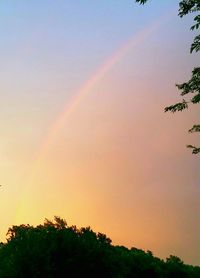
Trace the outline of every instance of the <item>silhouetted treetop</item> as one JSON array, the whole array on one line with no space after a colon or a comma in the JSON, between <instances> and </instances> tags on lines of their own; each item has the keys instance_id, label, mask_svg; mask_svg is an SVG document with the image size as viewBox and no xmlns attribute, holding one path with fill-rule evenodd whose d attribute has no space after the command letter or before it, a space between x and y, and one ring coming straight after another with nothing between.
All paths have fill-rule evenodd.
<instances>
[{"instance_id":1,"label":"silhouetted treetop","mask_svg":"<svg viewBox=\"0 0 200 278\"><path fill-rule=\"evenodd\" d=\"M200 267L185 265L181 259L175 256L171 256L165 261L153 256L151 251L146 252L140 249L134 247L129 249L123 246L114 246L109 238L104 233L96 233L89 227L78 228L75 226L68 226L66 221L58 217L54 217L53 221L46 219L43 225L39 225L35 227L28 225L13 226L8 230L6 243L1 243L0 248L0 278L25 278L29 277L40 278L49 277L53 278L66 277L117 278L142 277L171 277L200 277Z\"/></svg>"}]
</instances>

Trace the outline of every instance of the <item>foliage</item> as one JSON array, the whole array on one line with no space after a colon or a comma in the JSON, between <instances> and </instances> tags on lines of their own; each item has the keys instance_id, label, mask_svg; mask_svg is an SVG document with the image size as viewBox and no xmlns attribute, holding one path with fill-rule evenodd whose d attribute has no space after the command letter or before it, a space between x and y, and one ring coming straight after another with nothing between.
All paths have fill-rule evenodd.
<instances>
[{"instance_id":1,"label":"foliage","mask_svg":"<svg viewBox=\"0 0 200 278\"><path fill-rule=\"evenodd\" d=\"M190 103L191 104L196 104L200 103L200 67L195 67L192 72L192 75L189 81L179 84L176 85L179 91L180 90L181 91L180 95L182 96L187 95L192 95L187 102L184 98L182 101L175 104L167 107L165 108L165 112L170 111L174 113L175 112L184 110L188 108ZM200 0L184 0L179 2L179 16L182 17L190 13L199 13L200 11ZM197 35L194 39L191 45L190 52L191 53L200 51L200 35ZM198 30L200 26L200 14L197 14L194 18L194 25L189 29L194 30ZM196 154L200 153L200 147L192 146L193 145L188 145L187 147L192 149L192 154ZM200 124L195 124L189 131L190 133L195 132L200 132ZM135 0L141 4L145 4L148 0Z\"/></svg>"},{"instance_id":2,"label":"foliage","mask_svg":"<svg viewBox=\"0 0 200 278\"><path fill-rule=\"evenodd\" d=\"M28 225L20 225L9 228L7 235L7 242L0 245L0 278L23 278L32 277L36 278L45 277L49 278L70 277L102 277L107 278L150 277L161 277L165 278L170 277L200 277L200 267L185 265L177 256L171 256L164 261L158 258L154 257L151 251L146 252L140 249L134 248L129 249L123 246L113 246L110 239L104 234L100 233L96 233L89 227L79 229L75 226L68 226L66 221L58 217L54 217L54 222L46 219L43 225L39 225L35 227Z\"/></svg>"}]
</instances>

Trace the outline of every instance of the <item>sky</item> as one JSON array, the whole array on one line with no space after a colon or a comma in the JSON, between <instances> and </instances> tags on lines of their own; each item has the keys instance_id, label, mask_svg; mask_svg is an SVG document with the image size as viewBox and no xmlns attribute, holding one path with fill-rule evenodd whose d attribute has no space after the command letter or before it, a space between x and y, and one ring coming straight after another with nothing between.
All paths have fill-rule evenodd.
<instances>
[{"instance_id":1,"label":"sky","mask_svg":"<svg viewBox=\"0 0 200 278\"><path fill-rule=\"evenodd\" d=\"M178 0L151 1L144 6L137 5L131 0L103 0L99 1L79 0L75 1L69 0L29 0L1 0L0 5L0 104L0 184L4 185L0 189L0 240L5 241L6 232L10 226L24 223L33 225L42 224L45 218L52 219L55 214L65 219L69 225L89 226L95 231L103 232L112 239L113 244L139 248L152 251L155 256L165 258L172 254L180 257L188 264L200 264L200 201L200 186L199 157L194 155L186 148L187 144L198 144L198 137L187 132L197 120L198 106L180 113L164 113L164 108L181 100L175 84L187 81L194 66L198 64L198 54L189 54L190 45L195 34L188 30L193 23L191 16L180 19L178 15Z\"/></svg>"}]
</instances>

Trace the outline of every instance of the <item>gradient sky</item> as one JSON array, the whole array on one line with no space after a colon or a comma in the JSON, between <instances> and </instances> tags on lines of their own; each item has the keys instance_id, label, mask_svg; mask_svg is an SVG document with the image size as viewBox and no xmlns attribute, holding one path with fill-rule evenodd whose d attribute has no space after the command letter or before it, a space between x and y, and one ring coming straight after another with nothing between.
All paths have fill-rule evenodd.
<instances>
[{"instance_id":1,"label":"gradient sky","mask_svg":"<svg viewBox=\"0 0 200 278\"><path fill-rule=\"evenodd\" d=\"M112 239L114 244L121 244L153 251L154 255L164 258L172 254L179 256L187 263L200 264L200 201L200 186L199 157L192 155L185 147L188 143L193 144L198 143L198 136L190 135L186 132L199 118L198 106L178 114L163 113L164 107L180 100L179 93L174 84L186 81L199 58L196 54L189 55L189 48L194 34L188 30L192 23L192 16L180 19L177 15L179 1L171 0L151 1L145 6L136 5L133 0L103 0L99 1L75 0L28 0L1 0L0 5L0 135L0 185L0 206L1 240L5 240L5 235L9 225L25 223L36 225L55 215L65 218L69 225L86 226L90 225L95 231L103 232Z\"/></svg>"}]
</instances>

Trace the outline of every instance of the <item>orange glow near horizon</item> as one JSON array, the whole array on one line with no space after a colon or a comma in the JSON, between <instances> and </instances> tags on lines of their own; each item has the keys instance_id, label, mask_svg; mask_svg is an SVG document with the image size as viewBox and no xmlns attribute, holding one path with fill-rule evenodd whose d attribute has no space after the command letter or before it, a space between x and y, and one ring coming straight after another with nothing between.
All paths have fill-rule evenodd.
<instances>
[{"instance_id":1,"label":"orange glow near horizon","mask_svg":"<svg viewBox=\"0 0 200 278\"><path fill-rule=\"evenodd\" d=\"M146 27L132 38L131 38L126 42L109 57L92 75L81 87L74 95L70 101L66 104L64 110L58 117L53 124L48 135L44 142L40 148L38 156L34 162L31 168L30 174L28 174L27 183L24 194L22 193L21 199L23 200L18 203L22 206L17 209L16 222L20 224L21 215L27 214L23 209L23 207L29 207L25 200L26 200L26 191L30 192L30 187L34 186L33 181L38 184L41 183L37 179L38 173L40 173L42 165L48 164L46 160L46 156L48 155L48 151L50 151L51 146L59 135L66 122L70 116L87 96L91 93L95 86L105 77L106 73L110 71L115 64L119 61L131 50L133 51L135 47L138 47L154 33L165 23L168 22L171 17L174 16L174 12L172 13L167 12L164 16L162 16L155 22L149 26ZM82 182L77 180L76 183L78 184ZM86 205L84 202L84 207L86 210ZM84 193L82 192L81 197Z\"/></svg>"}]
</instances>

